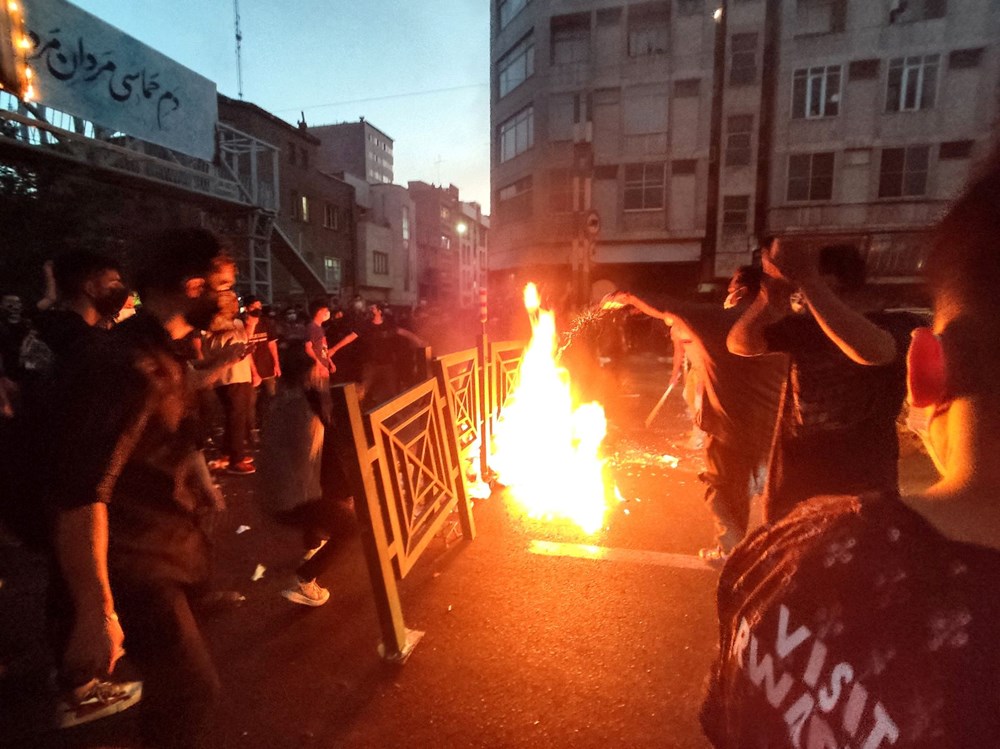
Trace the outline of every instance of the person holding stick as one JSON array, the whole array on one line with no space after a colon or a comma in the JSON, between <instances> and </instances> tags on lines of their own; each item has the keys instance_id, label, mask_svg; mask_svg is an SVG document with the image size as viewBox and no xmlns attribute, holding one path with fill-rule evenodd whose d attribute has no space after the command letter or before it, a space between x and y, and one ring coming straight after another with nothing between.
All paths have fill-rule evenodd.
<instances>
[{"instance_id":1,"label":"person holding stick","mask_svg":"<svg viewBox=\"0 0 1000 749\"><path fill-rule=\"evenodd\" d=\"M726 347L726 338L731 327L759 292L762 273L757 267L743 266L731 279L725 307L669 300L666 311L658 310L629 293L612 294L603 303L608 307L631 305L644 314L663 320L668 326L683 325L691 338L685 349L693 367L704 384L704 397L694 422L709 435L704 445L707 470L699 476L706 485L705 499L715 518L717 533L716 545L700 550L701 558L713 563L723 562L747 531L751 499L761 485L770 447L781 389L787 370L787 360L782 356L747 359L730 354Z\"/></svg>"}]
</instances>

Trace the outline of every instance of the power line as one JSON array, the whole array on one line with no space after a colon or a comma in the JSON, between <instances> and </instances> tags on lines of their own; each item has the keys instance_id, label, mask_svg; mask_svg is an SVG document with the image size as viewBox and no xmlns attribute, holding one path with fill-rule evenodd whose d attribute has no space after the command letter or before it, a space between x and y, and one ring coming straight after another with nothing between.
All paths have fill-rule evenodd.
<instances>
[{"instance_id":1,"label":"power line","mask_svg":"<svg viewBox=\"0 0 1000 749\"><path fill-rule=\"evenodd\" d=\"M478 83L434 89L426 89L417 91L373 97L311 105L306 105L304 109L313 109L379 101L426 95L478 88L488 87L489 83ZM283 112L298 111L304 107L296 107L274 110L275 114Z\"/></svg>"}]
</instances>

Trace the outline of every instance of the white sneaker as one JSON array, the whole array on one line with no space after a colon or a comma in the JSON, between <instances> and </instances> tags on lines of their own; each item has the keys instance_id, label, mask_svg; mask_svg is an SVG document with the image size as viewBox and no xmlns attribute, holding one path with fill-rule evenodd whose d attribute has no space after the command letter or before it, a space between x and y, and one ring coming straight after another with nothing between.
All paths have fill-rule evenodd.
<instances>
[{"instance_id":1,"label":"white sneaker","mask_svg":"<svg viewBox=\"0 0 1000 749\"><path fill-rule=\"evenodd\" d=\"M56 706L55 725L60 728L68 728L106 717L120 712L139 702L142 696L142 681L120 682L101 681L95 678L83 685L67 692Z\"/></svg>"},{"instance_id":2,"label":"white sneaker","mask_svg":"<svg viewBox=\"0 0 1000 749\"><path fill-rule=\"evenodd\" d=\"M290 587L285 590L280 594L290 601L297 604L315 607L321 606L327 602L330 596L329 590L322 587L314 580L304 582L300 580L296 579L295 583Z\"/></svg>"}]
</instances>

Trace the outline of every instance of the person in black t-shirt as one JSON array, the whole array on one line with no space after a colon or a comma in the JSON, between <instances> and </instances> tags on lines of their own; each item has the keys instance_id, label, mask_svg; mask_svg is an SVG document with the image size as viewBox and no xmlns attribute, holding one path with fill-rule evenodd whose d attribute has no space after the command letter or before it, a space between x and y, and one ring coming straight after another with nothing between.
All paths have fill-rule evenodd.
<instances>
[{"instance_id":1,"label":"person in black t-shirt","mask_svg":"<svg viewBox=\"0 0 1000 749\"><path fill-rule=\"evenodd\" d=\"M361 329L358 334L362 352L362 381L361 388L366 405L373 406L379 404L397 395L399 391L399 362L405 346L423 346L423 341L412 332L396 325L385 317L381 304L372 304L369 308L370 319Z\"/></svg>"},{"instance_id":2,"label":"person in black t-shirt","mask_svg":"<svg viewBox=\"0 0 1000 749\"><path fill-rule=\"evenodd\" d=\"M62 437L55 446L52 495L59 504L54 545L74 605L74 621L64 660L68 668L87 673L110 673L124 652L123 641L143 676L144 690L140 725L146 747L195 747L206 741L206 729L219 688L218 677L191 610L190 598L206 581L209 570L209 541L202 519L216 497L207 496L195 417L186 380L188 366L174 346L193 329L206 329L220 309L220 295L232 293L236 265L226 256L215 237L202 229L173 230L144 242L136 285L144 300L143 310L112 330L105 345L93 348L76 360L65 397Z\"/></svg>"},{"instance_id":3,"label":"person in black t-shirt","mask_svg":"<svg viewBox=\"0 0 1000 749\"><path fill-rule=\"evenodd\" d=\"M277 381L282 375L278 351L278 336L273 322L263 314L263 301L254 296L248 296L244 301L246 313L245 327L251 352L255 375L254 382L254 429L261 430L268 403L276 395Z\"/></svg>"},{"instance_id":4,"label":"person in black t-shirt","mask_svg":"<svg viewBox=\"0 0 1000 749\"><path fill-rule=\"evenodd\" d=\"M789 372L781 403L765 493L765 519L770 523L784 516L798 503L817 494L863 493L870 491L895 491L898 479L898 442L896 424L905 392L905 358L909 333L920 321L907 313L878 312L863 314L854 309L865 304L859 292L864 282L864 261L854 246L827 246L818 252L807 246L791 246L777 239L762 255L766 277L763 293L732 328L728 340L730 352L748 357L783 352L789 355ZM789 313L788 296L796 286L801 292L808 310L802 314Z\"/></svg>"},{"instance_id":5,"label":"person in black t-shirt","mask_svg":"<svg viewBox=\"0 0 1000 749\"><path fill-rule=\"evenodd\" d=\"M705 391L694 423L708 435L705 446L706 470L700 477L705 484L705 500L715 517L717 533L716 545L701 550L700 557L713 562L722 562L747 532L751 499L761 483L773 434L778 401L787 367L786 359L777 356L748 359L730 354L726 348L726 337L733 323L758 294L760 286L760 270L747 266L738 271L730 282L730 293L725 306L669 301L663 313L630 294L617 294L605 300L605 305L631 304L644 313L673 326L682 325L690 342L685 345L685 351Z\"/></svg>"},{"instance_id":6,"label":"person in black t-shirt","mask_svg":"<svg viewBox=\"0 0 1000 749\"><path fill-rule=\"evenodd\" d=\"M1000 601L995 588L1000 575L1000 405L1000 296L1000 254L995 250L1000 236L1000 168L995 166L954 205L936 230L925 270L935 307L934 327L914 330L908 356L909 424L921 436L941 474L940 481L926 491L901 498L894 494L816 499L799 505L783 521L755 533L735 551L721 574L718 592L720 627L719 651L700 718L706 734L717 749L809 749L850 746L865 749L960 749L996 746L1000 735Z\"/></svg>"}]
</instances>

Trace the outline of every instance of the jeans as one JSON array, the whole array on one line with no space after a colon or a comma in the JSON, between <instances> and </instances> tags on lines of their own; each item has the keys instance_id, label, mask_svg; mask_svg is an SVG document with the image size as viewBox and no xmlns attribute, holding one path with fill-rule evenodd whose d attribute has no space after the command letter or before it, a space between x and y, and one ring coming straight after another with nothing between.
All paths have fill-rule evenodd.
<instances>
[{"instance_id":1,"label":"jeans","mask_svg":"<svg viewBox=\"0 0 1000 749\"><path fill-rule=\"evenodd\" d=\"M223 440L223 451L227 456L231 464L241 462L247 455L247 448L253 392L253 387L250 382L222 385L216 388L223 405L225 417L225 432Z\"/></svg>"},{"instance_id":2,"label":"jeans","mask_svg":"<svg viewBox=\"0 0 1000 749\"><path fill-rule=\"evenodd\" d=\"M756 456L740 450L709 434L705 444L706 471L698 476L706 485L704 498L715 517L718 544L726 554L745 536L749 520L750 504L753 496L761 490L766 469L766 456Z\"/></svg>"},{"instance_id":3,"label":"jeans","mask_svg":"<svg viewBox=\"0 0 1000 749\"><path fill-rule=\"evenodd\" d=\"M190 607L187 590L181 585L157 580L148 584L120 584L115 590L116 607L124 633L128 658L138 666L143 682L143 698L138 708L141 733L146 746L161 749L194 749L207 746L212 714L219 695L220 685L217 673Z\"/></svg>"}]
</instances>

